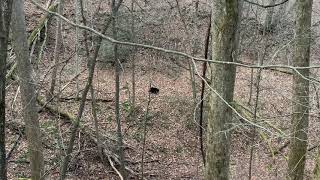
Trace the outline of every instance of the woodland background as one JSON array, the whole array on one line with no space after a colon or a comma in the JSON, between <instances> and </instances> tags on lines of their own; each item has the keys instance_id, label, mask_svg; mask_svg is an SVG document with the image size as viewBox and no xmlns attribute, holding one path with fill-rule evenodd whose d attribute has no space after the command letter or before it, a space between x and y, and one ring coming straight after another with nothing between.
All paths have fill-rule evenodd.
<instances>
[{"instance_id":1,"label":"woodland background","mask_svg":"<svg viewBox=\"0 0 320 180\"><path fill-rule=\"evenodd\" d=\"M79 125L79 129L75 130L74 143L66 171L67 179L118 179L121 171L121 161L125 162L127 178L136 179L204 179L204 167L199 138L199 130L203 130L203 144L205 141L208 96L210 89L206 88L204 95L204 116L202 126L199 125L199 108L201 101L202 78L203 63L180 55L175 52L183 52L195 57L205 58L205 47L211 15L211 0L136 0L120 2L119 9L112 9L112 1L93 0L55 1L28 1L23 0L31 68L31 76L34 80L37 114L40 125L44 162L44 179L58 179L61 174L73 128ZM292 66L295 36L295 0L290 0L276 7L265 8L243 1L242 16L238 26L240 36L237 62L250 66L280 65L263 69L238 66L236 72L236 78L233 107L244 117L254 122L263 128L254 127L234 113L232 118L230 161L230 179L247 179L249 172L252 172L251 179L285 179L287 175L288 150L291 138L290 129L293 103L292 94L293 71L286 66ZM6 127L5 132L8 179L30 178L30 160L23 113L24 107L20 97L19 72L13 43L9 40L6 70ZM304 179L312 179L318 152L320 128L319 68L312 68L310 77L315 78L310 83L310 94L308 146ZM174 53L157 49L119 44L116 51L112 42L100 38L95 33L76 27L37 7L35 3L46 9L59 13L71 21L102 32L108 23L108 27L104 34L117 40L154 46L174 51ZM311 43L311 66L319 66L319 50L320 1L314 1L312 10ZM90 72L90 60L97 55L97 62L92 78L92 88L86 89ZM266 5L279 2L274 0L253 1ZM159 89L158 93L150 93L150 87ZM82 103L84 105L82 117L78 118ZM121 136L123 145L119 149L119 132ZM209 54L207 58L211 59L211 44L209 44ZM88 91L87 97L83 100L82 93ZM109 22L115 14L115 22ZM14 34L10 33L10 38L16 38Z\"/></svg>"}]
</instances>

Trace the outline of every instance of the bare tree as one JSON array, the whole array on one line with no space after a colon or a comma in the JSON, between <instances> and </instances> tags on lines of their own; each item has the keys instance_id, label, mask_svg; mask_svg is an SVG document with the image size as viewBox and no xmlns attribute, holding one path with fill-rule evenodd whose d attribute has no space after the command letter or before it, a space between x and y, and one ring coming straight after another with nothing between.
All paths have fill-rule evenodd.
<instances>
[{"instance_id":1,"label":"bare tree","mask_svg":"<svg viewBox=\"0 0 320 180\"><path fill-rule=\"evenodd\" d=\"M233 102L234 85L235 81L236 67L232 65L212 64L211 79L211 84L216 92L211 91L210 94L207 133L207 143L205 175L205 179L229 179L229 160L230 134L228 131L232 117L232 111L227 104ZM212 23L211 21L212 28L212 58L215 60L227 62L232 62L236 52L236 36L238 16L238 0L212 0Z\"/></svg>"},{"instance_id":2,"label":"bare tree","mask_svg":"<svg viewBox=\"0 0 320 180\"><path fill-rule=\"evenodd\" d=\"M38 180L42 177L44 168L42 146L41 135L38 117L37 111L36 100L36 93L35 84L32 75L32 68L31 64L29 60L29 49L27 40L26 27L24 8L24 1L20 0L14 0L12 8L12 39L15 51L17 63L17 67L19 79L21 95L23 118L25 122L27 139L28 141L28 150L30 155L31 171L31 179Z\"/></svg>"},{"instance_id":3,"label":"bare tree","mask_svg":"<svg viewBox=\"0 0 320 180\"><path fill-rule=\"evenodd\" d=\"M5 180L7 179L6 170L6 160L5 139L6 135L5 134L5 127L6 121L5 114L6 116L5 109L5 101L6 73L6 68L7 50L8 48L9 30L11 16L12 0L6 0L4 1L0 1L0 180Z\"/></svg>"},{"instance_id":4,"label":"bare tree","mask_svg":"<svg viewBox=\"0 0 320 180\"><path fill-rule=\"evenodd\" d=\"M298 70L301 75L295 73L293 77L293 99L292 134L293 136L290 143L290 150L289 157L288 168L289 179L296 180L302 180L303 178L307 147L307 136L309 116L309 82L301 77L302 74L305 77L309 77L309 69ZM313 0L296 0L296 22L295 31L297 35L294 51L293 65L301 67L308 67L310 64L310 59L311 23L312 8Z\"/></svg>"}]
</instances>

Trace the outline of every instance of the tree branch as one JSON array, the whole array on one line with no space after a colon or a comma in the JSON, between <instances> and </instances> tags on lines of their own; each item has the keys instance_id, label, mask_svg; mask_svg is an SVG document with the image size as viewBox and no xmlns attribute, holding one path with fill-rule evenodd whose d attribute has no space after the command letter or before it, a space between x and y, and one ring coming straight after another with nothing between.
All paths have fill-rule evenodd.
<instances>
[{"instance_id":1,"label":"tree branch","mask_svg":"<svg viewBox=\"0 0 320 180\"><path fill-rule=\"evenodd\" d=\"M272 8L278 6L279 6L289 1L290 0L284 0L281 2L276 4L270 5L264 5L254 2L247 0L243 0L246 2L253 5L263 8Z\"/></svg>"}]
</instances>

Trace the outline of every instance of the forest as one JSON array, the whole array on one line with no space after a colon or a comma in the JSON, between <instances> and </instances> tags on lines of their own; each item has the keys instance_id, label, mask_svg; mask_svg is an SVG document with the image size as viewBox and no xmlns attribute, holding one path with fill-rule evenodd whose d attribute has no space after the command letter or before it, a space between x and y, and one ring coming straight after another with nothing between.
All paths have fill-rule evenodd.
<instances>
[{"instance_id":1,"label":"forest","mask_svg":"<svg viewBox=\"0 0 320 180\"><path fill-rule=\"evenodd\" d=\"M320 1L304 0L105 0L0 0L0 180L88 179L142 179L267 180L289 179L294 180L320 180L320 54Z\"/></svg>"}]
</instances>

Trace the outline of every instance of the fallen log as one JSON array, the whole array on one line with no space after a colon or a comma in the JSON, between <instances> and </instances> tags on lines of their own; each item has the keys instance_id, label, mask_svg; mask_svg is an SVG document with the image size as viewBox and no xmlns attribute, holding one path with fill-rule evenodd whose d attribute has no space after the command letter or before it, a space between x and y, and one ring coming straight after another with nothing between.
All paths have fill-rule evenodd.
<instances>
[{"instance_id":1,"label":"fallen log","mask_svg":"<svg viewBox=\"0 0 320 180\"><path fill-rule=\"evenodd\" d=\"M114 152L116 148L115 148L117 144L117 139L111 135L107 134L101 134L100 138L102 141L103 152L102 152L104 159L109 161L104 161L111 163L111 162L115 162L116 164L109 165L111 166L120 165L120 161L118 155ZM59 119L63 121L63 122L67 124L71 124L75 123L75 116L70 113L67 112L57 108L54 106L50 105L44 101L44 97L38 96L37 101L39 105L43 106L43 107L39 113L44 111L45 110L51 113L55 116L59 116ZM97 145L97 139L95 135L94 131L87 127L81 126L80 127L81 136L87 140L89 142L95 145ZM16 122L17 121L13 121L6 123L6 127L15 133L19 135L25 136L25 131L24 124ZM139 174L130 168L126 166L125 168L130 174L135 176ZM53 148L48 145L49 144L43 143L44 147L49 149Z\"/></svg>"},{"instance_id":2,"label":"fallen log","mask_svg":"<svg viewBox=\"0 0 320 180\"><path fill-rule=\"evenodd\" d=\"M38 104L42 107L41 110L41 111L46 110L56 116L60 116L58 117L63 120L66 123L72 124L75 123L76 119L76 117L72 114L49 104L43 99L46 99L38 95L37 100ZM93 130L89 130L88 132L88 129L82 126L83 127L80 127L81 132L85 134L88 134L93 137ZM116 137L112 137L112 135L107 135L103 138L116 142L117 141ZM109 141L108 143L110 143Z\"/></svg>"},{"instance_id":3,"label":"fallen log","mask_svg":"<svg viewBox=\"0 0 320 180\"><path fill-rule=\"evenodd\" d=\"M117 143L117 138L110 135L105 134L101 134L100 138L102 143L103 151L102 153L104 157L104 159L110 160L110 159L119 165L120 161L118 156L115 152ZM43 108L44 109L53 114L60 117L61 120L62 118L64 122L72 124L76 122L76 118L74 115L60 109L54 106L50 105L46 102L45 102L43 97L38 96L37 99L38 104L42 106ZM84 136L87 140L95 145L98 145L97 141L98 143L97 137L95 137L95 132L89 128L82 126L80 126L80 131L82 135L83 138ZM130 174L134 175L138 175L138 173L137 173L128 167L124 167Z\"/></svg>"}]
</instances>

